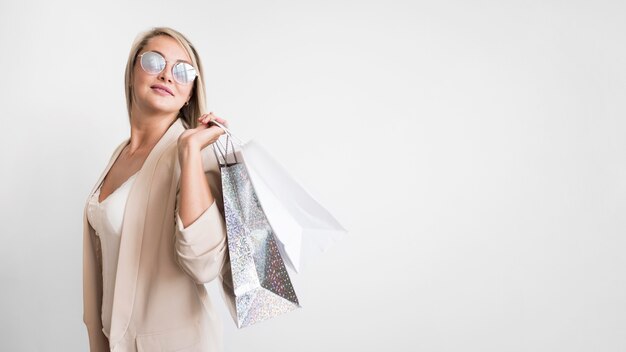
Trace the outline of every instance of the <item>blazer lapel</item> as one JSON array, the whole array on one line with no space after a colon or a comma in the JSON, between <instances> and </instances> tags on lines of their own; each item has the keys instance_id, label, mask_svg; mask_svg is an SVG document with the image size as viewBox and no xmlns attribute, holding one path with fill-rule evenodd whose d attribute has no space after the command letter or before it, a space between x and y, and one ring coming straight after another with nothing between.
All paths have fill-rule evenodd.
<instances>
[{"instance_id":1,"label":"blazer lapel","mask_svg":"<svg viewBox=\"0 0 626 352\"><path fill-rule=\"evenodd\" d=\"M136 178L131 187L126 205L123 222L112 308L110 340L112 346L118 343L124 335L128 327L132 313L142 245L143 233L154 171L161 156L168 146L176 142L181 132L185 129L180 118L177 118L153 148L139 171ZM122 148L126 144L122 143L117 152ZM107 169L111 166L112 162Z\"/></svg>"}]
</instances>

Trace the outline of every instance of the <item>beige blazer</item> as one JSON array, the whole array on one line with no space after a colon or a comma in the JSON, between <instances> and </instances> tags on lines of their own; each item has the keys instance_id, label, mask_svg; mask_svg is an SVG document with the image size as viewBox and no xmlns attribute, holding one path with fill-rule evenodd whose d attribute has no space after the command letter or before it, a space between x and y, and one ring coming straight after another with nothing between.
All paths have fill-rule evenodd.
<instances>
[{"instance_id":1,"label":"beige blazer","mask_svg":"<svg viewBox=\"0 0 626 352\"><path fill-rule=\"evenodd\" d=\"M163 351L222 351L222 327L203 284L218 278L230 277L230 267L227 256L226 230L223 208L220 169L211 146L202 149L202 158L207 179L215 201L200 217L184 229L178 211L180 166L177 151L177 138L186 129L180 117L169 128L149 154L138 174L129 194L124 215L112 309L110 343L103 332L101 317L102 293L102 261L99 238L87 220L87 206L89 198L101 183L123 148L130 142L128 138L116 148L109 162L91 191L85 203L83 245L83 319L88 331L90 351L148 352Z\"/></svg>"}]
</instances>

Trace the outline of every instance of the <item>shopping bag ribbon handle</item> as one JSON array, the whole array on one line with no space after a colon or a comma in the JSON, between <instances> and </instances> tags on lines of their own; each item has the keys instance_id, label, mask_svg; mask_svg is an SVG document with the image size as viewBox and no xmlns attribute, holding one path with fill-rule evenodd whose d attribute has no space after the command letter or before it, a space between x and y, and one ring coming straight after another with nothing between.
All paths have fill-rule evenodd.
<instances>
[{"instance_id":1,"label":"shopping bag ribbon handle","mask_svg":"<svg viewBox=\"0 0 626 352\"><path fill-rule=\"evenodd\" d=\"M213 150L217 160L220 160L216 152L216 148L221 155L224 161L224 166L229 166L227 159L228 153L229 144L232 148L232 154L235 160L235 162L230 165L240 163L237 159L236 151L232 139L235 139L241 147L243 143L236 137L232 133L229 129L222 124L214 120L211 120L210 123L213 123L224 130L226 135L226 146L223 145L220 139L217 140L216 143L213 143Z\"/></svg>"}]
</instances>

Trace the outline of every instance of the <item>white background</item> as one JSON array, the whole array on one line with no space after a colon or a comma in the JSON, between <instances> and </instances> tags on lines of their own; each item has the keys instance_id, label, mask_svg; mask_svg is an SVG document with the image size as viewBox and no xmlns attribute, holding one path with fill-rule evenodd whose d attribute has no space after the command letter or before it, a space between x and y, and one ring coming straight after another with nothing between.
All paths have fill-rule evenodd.
<instances>
[{"instance_id":1,"label":"white background","mask_svg":"<svg viewBox=\"0 0 626 352\"><path fill-rule=\"evenodd\" d=\"M129 133L123 89L124 66L135 35L153 26L166 25L183 32L198 47L205 66L209 109L227 120L240 138L260 141L351 232L303 274L304 308L256 326L237 331L232 320L224 320L227 351L626 351L626 217L626 102L626 4L621 1L208 1L136 1L132 2L2 1L0 6L0 96L2 125L0 143L0 234L0 339L3 351L87 351L87 333L82 321L82 216L86 197L117 146Z\"/></svg>"}]
</instances>

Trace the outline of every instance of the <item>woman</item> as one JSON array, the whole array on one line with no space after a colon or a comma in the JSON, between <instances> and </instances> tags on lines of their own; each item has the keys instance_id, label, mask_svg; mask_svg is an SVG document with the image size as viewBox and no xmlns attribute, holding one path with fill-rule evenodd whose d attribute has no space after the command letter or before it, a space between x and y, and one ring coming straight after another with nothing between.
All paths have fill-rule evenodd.
<instances>
[{"instance_id":1,"label":"woman","mask_svg":"<svg viewBox=\"0 0 626 352\"><path fill-rule=\"evenodd\" d=\"M227 121L212 114L205 114L205 92L201 61L193 45L179 32L167 27L158 27L140 35L132 46L125 73L126 98L131 130L130 136L116 148L107 166L88 197L84 215L83 281L84 319L88 331L90 351L221 351L221 326L203 284L230 275L228 262L219 165L210 146L225 131L211 124L212 119L227 125Z\"/></svg>"}]
</instances>

